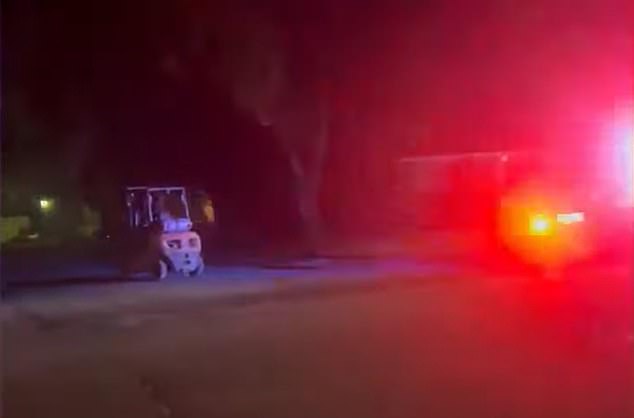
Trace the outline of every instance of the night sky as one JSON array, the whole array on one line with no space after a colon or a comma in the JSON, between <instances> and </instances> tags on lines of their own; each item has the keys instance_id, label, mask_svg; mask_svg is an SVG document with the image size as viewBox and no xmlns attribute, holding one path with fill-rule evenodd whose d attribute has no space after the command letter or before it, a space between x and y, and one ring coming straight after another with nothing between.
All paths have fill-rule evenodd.
<instances>
[{"instance_id":1,"label":"night sky","mask_svg":"<svg viewBox=\"0 0 634 418\"><path fill-rule=\"evenodd\" d=\"M627 0L529 1L348 1L298 2L294 1L224 2L159 0L150 4L117 0L104 2L60 0L55 2L12 0L3 2L3 181L18 188L59 190L72 184L81 194L92 193L102 184L175 182L203 187L231 207L252 211L250 217L289 216L288 163L273 131L235 103L232 60L244 52L240 31L258 31L259 18L279 34L277 45L294 85L326 90L331 118L323 197L330 207L354 190L361 195L381 193L381 174L396 157L409 154L507 148L544 141L565 141L597 131L615 104L632 97L632 18Z\"/></svg>"}]
</instances>

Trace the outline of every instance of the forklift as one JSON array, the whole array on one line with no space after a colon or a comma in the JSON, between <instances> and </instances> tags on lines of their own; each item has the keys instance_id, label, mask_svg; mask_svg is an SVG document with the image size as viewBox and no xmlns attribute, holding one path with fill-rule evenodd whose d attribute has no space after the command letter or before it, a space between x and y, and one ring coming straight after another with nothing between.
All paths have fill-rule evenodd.
<instances>
[{"instance_id":1,"label":"forklift","mask_svg":"<svg viewBox=\"0 0 634 418\"><path fill-rule=\"evenodd\" d=\"M193 230L186 190L184 187L142 187L126 187L124 193L126 215L124 232L121 236L118 253L122 256L120 268L125 276L146 273L150 273L158 280L166 278L170 272L177 273L187 277L200 275L204 270L204 262L201 252L202 248L200 235Z\"/></svg>"}]
</instances>

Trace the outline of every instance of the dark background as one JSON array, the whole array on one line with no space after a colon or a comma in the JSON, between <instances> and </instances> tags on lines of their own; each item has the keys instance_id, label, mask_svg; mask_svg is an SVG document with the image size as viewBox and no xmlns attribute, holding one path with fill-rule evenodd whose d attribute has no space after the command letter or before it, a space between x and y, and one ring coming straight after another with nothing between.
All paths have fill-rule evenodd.
<instances>
[{"instance_id":1,"label":"dark background","mask_svg":"<svg viewBox=\"0 0 634 418\"><path fill-rule=\"evenodd\" d=\"M59 0L55 2L12 0L3 2L3 211L18 211L35 192L82 196L102 210L116 200L115 190L123 184L183 184L207 189L215 201L219 220L269 234L290 234L297 229L296 203L290 190L289 161L274 131L258 122L252 113L236 105L232 77L238 71L232 58L243 54L241 40L245 30L255 39L267 37L259 25L234 25L246 16L255 16L276 30L283 42L262 48L278 48L296 91L318 91L326 100L329 117L329 137L320 190L320 205L330 229L363 229L377 222L390 204L395 160L404 155L518 148L552 142L569 143L598 134L618 103L631 95L631 7L627 0L531 1L320 1L158 1L152 2Z\"/></svg>"}]
</instances>

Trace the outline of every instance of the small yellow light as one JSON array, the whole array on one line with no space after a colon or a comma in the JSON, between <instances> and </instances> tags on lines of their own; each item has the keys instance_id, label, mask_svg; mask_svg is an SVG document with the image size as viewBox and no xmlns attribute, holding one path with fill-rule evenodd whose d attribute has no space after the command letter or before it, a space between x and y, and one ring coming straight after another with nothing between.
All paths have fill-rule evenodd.
<instances>
[{"instance_id":1,"label":"small yellow light","mask_svg":"<svg viewBox=\"0 0 634 418\"><path fill-rule=\"evenodd\" d=\"M39 205L41 210L45 212L50 211L53 207L53 202L49 199L43 198L39 200Z\"/></svg>"},{"instance_id":2,"label":"small yellow light","mask_svg":"<svg viewBox=\"0 0 634 418\"><path fill-rule=\"evenodd\" d=\"M529 227L531 235L546 235L550 233L551 227L551 223L550 219L546 216L542 214L538 214L531 217Z\"/></svg>"}]
</instances>

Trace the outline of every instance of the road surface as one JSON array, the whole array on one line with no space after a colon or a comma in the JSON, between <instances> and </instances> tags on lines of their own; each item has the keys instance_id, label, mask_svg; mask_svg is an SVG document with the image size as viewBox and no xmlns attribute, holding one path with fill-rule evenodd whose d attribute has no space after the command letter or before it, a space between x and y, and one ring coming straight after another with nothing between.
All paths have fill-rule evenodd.
<instances>
[{"instance_id":1,"label":"road surface","mask_svg":"<svg viewBox=\"0 0 634 418\"><path fill-rule=\"evenodd\" d=\"M199 282L97 286L84 293L74 288L28 290L9 299L4 307L4 418L219 417L370 417L595 418L628 418L634 416L633 406L630 286L626 283L631 271L609 269L575 273L574 280L557 283L536 282L522 277L489 275L470 271L401 273L373 275L374 267L368 267L366 281L341 279L334 274L305 281L286 280L282 286L256 287L241 293L240 286L228 289ZM123 298L130 303L112 303Z\"/></svg>"}]
</instances>

